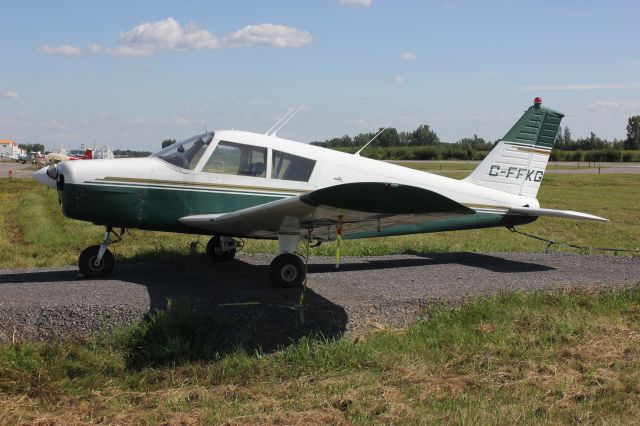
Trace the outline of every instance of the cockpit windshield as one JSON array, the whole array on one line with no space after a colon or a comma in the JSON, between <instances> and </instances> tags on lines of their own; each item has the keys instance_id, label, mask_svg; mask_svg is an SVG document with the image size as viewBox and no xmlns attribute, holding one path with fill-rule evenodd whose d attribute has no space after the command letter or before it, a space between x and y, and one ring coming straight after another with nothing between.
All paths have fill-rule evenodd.
<instances>
[{"instance_id":1,"label":"cockpit windshield","mask_svg":"<svg viewBox=\"0 0 640 426\"><path fill-rule=\"evenodd\" d=\"M184 169L193 170L196 166L212 140L214 136L213 132L198 135L187 139L178 143L173 144L161 151L152 155L171 164Z\"/></svg>"}]
</instances>

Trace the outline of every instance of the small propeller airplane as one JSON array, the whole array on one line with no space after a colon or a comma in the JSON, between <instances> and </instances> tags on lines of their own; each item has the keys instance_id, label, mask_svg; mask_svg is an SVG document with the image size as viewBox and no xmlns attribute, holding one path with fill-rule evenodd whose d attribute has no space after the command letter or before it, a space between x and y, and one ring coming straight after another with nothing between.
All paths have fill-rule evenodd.
<instances>
[{"instance_id":1,"label":"small propeller airplane","mask_svg":"<svg viewBox=\"0 0 640 426\"><path fill-rule=\"evenodd\" d=\"M231 130L208 132L172 145L146 158L85 161L67 161L41 169L33 175L40 182L57 189L63 213L66 217L106 226L105 236L101 244L88 247L79 255L79 268L86 278L106 277L113 271L114 259L107 247L120 237L126 228L211 235L205 252L214 263L233 260L239 245L238 238L278 239L279 254L270 265L270 281L276 287L296 287L303 283L306 272L304 262L295 252L301 241L325 242L343 238L351 239L528 224L542 216L585 220L608 221L603 218L579 212L541 208L536 198L563 114L543 106L537 97L523 115L468 177L458 180L363 157L279 138L274 130L261 134Z\"/></svg>"}]
</instances>

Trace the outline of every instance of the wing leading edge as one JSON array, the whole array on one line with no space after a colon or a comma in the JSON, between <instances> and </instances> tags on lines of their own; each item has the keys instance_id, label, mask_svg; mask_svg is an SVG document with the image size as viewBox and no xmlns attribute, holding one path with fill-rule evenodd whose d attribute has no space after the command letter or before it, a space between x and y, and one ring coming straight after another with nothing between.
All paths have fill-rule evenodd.
<instances>
[{"instance_id":1,"label":"wing leading edge","mask_svg":"<svg viewBox=\"0 0 640 426\"><path fill-rule=\"evenodd\" d=\"M350 233L371 230L382 229L397 225L412 224L462 215L475 214L475 211L449 198L435 192L413 186L379 182L364 182L338 185L324 188L302 195L287 198L229 213L196 215L181 218L180 222L186 225L211 232L250 237L273 238L283 234L294 235L311 231L313 239L330 240L335 238L336 226L341 225L345 235Z\"/></svg>"}]
</instances>

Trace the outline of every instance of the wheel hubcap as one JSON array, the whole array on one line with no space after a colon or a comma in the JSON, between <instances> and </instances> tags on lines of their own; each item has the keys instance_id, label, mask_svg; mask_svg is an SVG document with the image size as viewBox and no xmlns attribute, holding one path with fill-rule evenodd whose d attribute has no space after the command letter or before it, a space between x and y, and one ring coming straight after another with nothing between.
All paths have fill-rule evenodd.
<instances>
[{"instance_id":1,"label":"wheel hubcap","mask_svg":"<svg viewBox=\"0 0 640 426\"><path fill-rule=\"evenodd\" d=\"M285 265L281 270L281 276L284 281L290 282L296 279L298 275L298 271L294 265L288 264L290 265Z\"/></svg>"},{"instance_id":2,"label":"wheel hubcap","mask_svg":"<svg viewBox=\"0 0 640 426\"><path fill-rule=\"evenodd\" d=\"M97 260L97 256L93 256L89 261L89 264L90 268L94 271L98 271L102 269L103 263L103 261L102 261L98 263Z\"/></svg>"}]
</instances>

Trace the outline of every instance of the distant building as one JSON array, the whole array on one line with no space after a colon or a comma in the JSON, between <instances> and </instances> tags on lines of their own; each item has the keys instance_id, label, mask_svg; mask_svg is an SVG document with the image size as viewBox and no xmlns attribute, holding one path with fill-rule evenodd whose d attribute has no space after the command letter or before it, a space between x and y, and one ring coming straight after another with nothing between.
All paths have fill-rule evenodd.
<instances>
[{"instance_id":1,"label":"distant building","mask_svg":"<svg viewBox=\"0 0 640 426\"><path fill-rule=\"evenodd\" d=\"M94 150L93 154L93 158L96 159L113 159L115 158L113 153L111 149L110 150L107 146L103 146L103 147L97 150Z\"/></svg>"},{"instance_id":2,"label":"distant building","mask_svg":"<svg viewBox=\"0 0 640 426\"><path fill-rule=\"evenodd\" d=\"M0 139L0 155L3 156L10 157L19 155L25 153L22 149L19 148L17 143L11 140L5 139Z\"/></svg>"}]
</instances>

